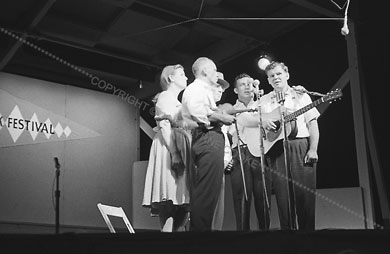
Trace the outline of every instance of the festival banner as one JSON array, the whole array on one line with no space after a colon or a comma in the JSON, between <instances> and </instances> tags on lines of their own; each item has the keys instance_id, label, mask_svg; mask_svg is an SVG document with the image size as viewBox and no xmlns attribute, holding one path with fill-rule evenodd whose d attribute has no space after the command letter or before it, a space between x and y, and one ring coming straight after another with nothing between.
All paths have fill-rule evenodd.
<instances>
[{"instance_id":1,"label":"festival banner","mask_svg":"<svg viewBox=\"0 0 390 254\"><path fill-rule=\"evenodd\" d=\"M5 147L61 141L90 138L100 136L100 134L89 128L75 122L65 117L33 104L23 99L21 99L13 95L2 89L0 89L0 148Z\"/></svg>"}]
</instances>

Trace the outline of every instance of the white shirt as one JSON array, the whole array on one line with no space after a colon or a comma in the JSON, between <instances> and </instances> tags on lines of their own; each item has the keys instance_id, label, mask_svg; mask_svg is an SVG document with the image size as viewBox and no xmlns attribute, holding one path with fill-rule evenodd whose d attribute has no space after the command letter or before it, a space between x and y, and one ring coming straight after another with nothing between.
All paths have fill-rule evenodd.
<instances>
[{"instance_id":1,"label":"white shirt","mask_svg":"<svg viewBox=\"0 0 390 254\"><path fill-rule=\"evenodd\" d=\"M260 131L259 126L250 126L246 124L245 120L249 117L257 119L259 117L257 113L248 112L244 112L237 115L237 124L238 134L236 130L234 125L230 127L229 131L232 135L232 148L237 147L238 141L238 137L239 136L242 141L240 145L246 144L251 154L257 157L261 156L260 155ZM257 109L258 101L254 101L252 100L246 105L238 99L233 107L235 109Z\"/></svg>"},{"instance_id":2,"label":"white shirt","mask_svg":"<svg viewBox=\"0 0 390 254\"><path fill-rule=\"evenodd\" d=\"M207 117L214 113L217 108L214 98L211 86L205 82L196 78L192 83L187 86L183 93L182 100L182 114L184 119L190 119L198 123L202 123L209 127L210 123Z\"/></svg>"}]
</instances>

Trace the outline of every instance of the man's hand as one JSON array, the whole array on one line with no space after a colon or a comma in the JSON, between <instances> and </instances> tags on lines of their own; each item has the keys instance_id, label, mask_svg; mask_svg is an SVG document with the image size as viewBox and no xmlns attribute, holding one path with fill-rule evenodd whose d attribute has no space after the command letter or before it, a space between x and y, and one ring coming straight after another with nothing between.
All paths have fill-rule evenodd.
<instances>
[{"instance_id":1,"label":"man's hand","mask_svg":"<svg viewBox=\"0 0 390 254\"><path fill-rule=\"evenodd\" d=\"M232 115L228 114L226 114L222 113L221 115L220 113L220 120L223 124L227 125L231 125L232 124L236 121L236 117Z\"/></svg>"},{"instance_id":2,"label":"man's hand","mask_svg":"<svg viewBox=\"0 0 390 254\"><path fill-rule=\"evenodd\" d=\"M214 122L221 123L226 125L230 125L236 121L236 117L232 115L220 112L221 111L216 111L208 117L210 122Z\"/></svg>"},{"instance_id":3,"label":"man's hand","mask_svg":"<svg viewBox=\"0 0 390 254\"><path fill-rule=\"evenodd\" d=\"M264 128L268 131L272 131L276 129L277 127L277 125L272 121L274 120L270 119L264 118L263 120L262 118L262 123Z\"/></svg>"},{"instance_id":4,"label":"man's hand","mask_svg":"<svg viewBox=\"0 0 390 254\"><path fill-rule=\"evenodd\" d=\"M177 127L177 124L171 116L169 115L163 114L165 115L160 116L156 116L153 118L157 121L169 120L167 121L169 121L172 127Z\"/></svg>"},{"instance_id":5,"label":"man's hand","mask_svg":"<svg viewBox=\"0 0 390 254\"><path fill-rule=\"evenodd\" d=\"M309 149L304 159L304 163L307 164L312 164L317 162L318 160L318 156L317 151L310 149Z\"/></svg>"}]
</instances>

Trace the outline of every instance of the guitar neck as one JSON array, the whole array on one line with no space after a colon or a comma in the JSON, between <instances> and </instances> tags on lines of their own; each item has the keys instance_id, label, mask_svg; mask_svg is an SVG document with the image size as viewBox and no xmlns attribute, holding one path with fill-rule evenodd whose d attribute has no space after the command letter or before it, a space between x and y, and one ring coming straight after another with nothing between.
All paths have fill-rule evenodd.
<instances>
[{"instance_id":1,"label":"guitar neck","mask_svg":"<svg viewBox=\"0 0 390 254\"><path fill-rule=\"evenodd\" d=\"M325 102L324 98L320 98L313 102L298 110L286 116L284 120L287 121L291 121L300 115L313 108L324 102Z\"/></svg>"},{"instance_id":2,"label":"guitar neck","mask_svg":"<svg viewBox=\"0 0 390 254\"><path fill-rule=\"evenodd\" d=\"M232 115L245 112L257 112L257 109L229 109L231 110L226 110L225 113Z\"/></svg>"}]
</instances>

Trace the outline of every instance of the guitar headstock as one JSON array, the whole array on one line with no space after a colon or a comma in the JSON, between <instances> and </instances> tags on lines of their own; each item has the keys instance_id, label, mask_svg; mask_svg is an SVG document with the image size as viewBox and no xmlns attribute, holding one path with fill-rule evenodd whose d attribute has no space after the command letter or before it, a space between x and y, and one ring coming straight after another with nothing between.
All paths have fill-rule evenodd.
<instances>
[{"instance_id":1,"label":"guitar headstock","mask_svg":"<svg viewBox=\"0 0 390 254\"><path fill-rule=\"evenodd\" d=\"M321 98L325 101L327 101L331 102L337 99L341 99L342 95L342 93L341 89L337 88L339 89L337 89L333 91L329 92L324 96Z\"/></svg>"}]
</instances>

